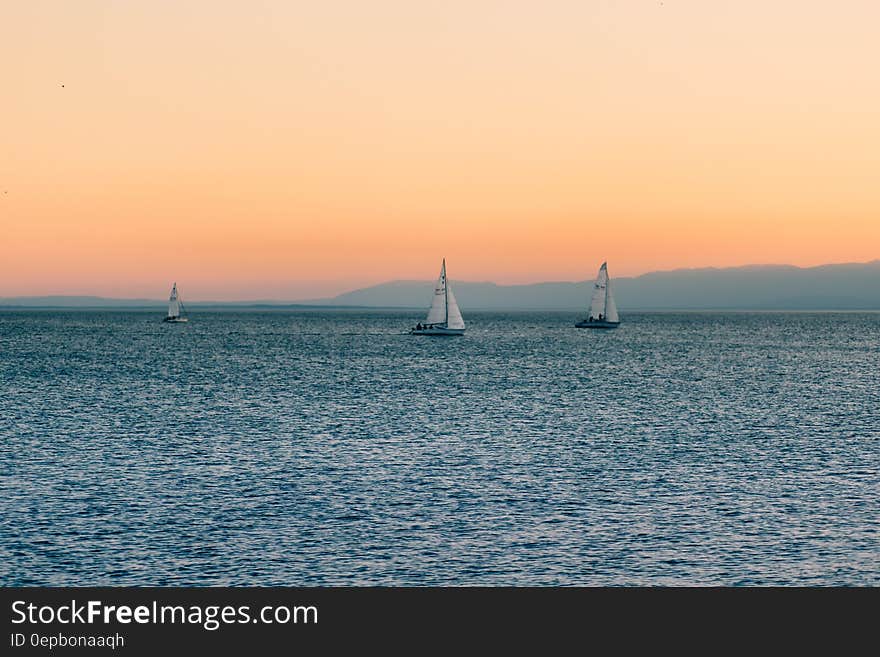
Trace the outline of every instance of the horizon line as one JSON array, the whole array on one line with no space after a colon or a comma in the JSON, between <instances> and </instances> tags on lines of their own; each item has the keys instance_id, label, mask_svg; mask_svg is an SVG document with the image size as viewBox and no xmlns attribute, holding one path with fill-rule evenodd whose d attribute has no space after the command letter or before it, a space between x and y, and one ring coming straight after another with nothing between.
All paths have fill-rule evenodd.
<instances>
[{"instance_id":1,"label":"horizon line","mask_svg":"<svg viewBox=\"0 0 880 657\"><path fill-rule=\"evenodd\" d=\"M260 298L250 298L219 300L213 299L188 299L185 303L211 305L235 304L270 305L328 306L327 302L344 295L385 285L398 284L429 284L433 279L390 279L362 287L353 288L328 297L312 297L296 299ZM831 267L880 265L880 257L862 262L855 261L824 263L819 265L803 266L777 263L736 265L727 267L708 266L704 267L686 267L649 271L633 276L611 276L612 280L634 280L652 275L682 272L705 272L730 271L749 269L790 269L803 271ZM84 293L49 293L47 294L26 294L0 297L0 303L14 300L55 298L66 299L82 298L104 301L120 301L130 303L162 304L167 302L167 298L127 297L118 297ZM559 284L588 284L593 278L577 280L540 280L524 283L498 283L488 280L467 280L450 278L450 282L461 284L491 285L504 288ZM342 307L376 307L372 306L338 304ZM15 304L5 303L9 307Z\"/></svg>"}]
</instances>

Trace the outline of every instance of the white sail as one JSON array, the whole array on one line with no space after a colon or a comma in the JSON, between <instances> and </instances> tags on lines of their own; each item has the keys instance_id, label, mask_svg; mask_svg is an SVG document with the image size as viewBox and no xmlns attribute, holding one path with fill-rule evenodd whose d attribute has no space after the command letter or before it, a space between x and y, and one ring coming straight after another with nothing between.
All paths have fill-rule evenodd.
<instances>
[{"instance_id":1,"label":"white sail","mask_svg":"<svg viewBox=\"0 0 880 657\"><path fill-rule=\"evenodd\" d=\"M605 319L609 322L618 322L619 318L617 309L612 292L612 287L610 277L607 277L607 268L606 270L606 296Z\"/></svg>"},{"instance_id":2,"label":"white sail","mask_svg":"<svg viewBox=\"0 0 880 657\"><path fill-rule=\"evenodd\" d=\"M606 302L607 296L606 291L608 282L607 269L607 263L603 263L599 271L597 278L595 282L590 306L589 315L594 320L599 319L600 314L604 320L606 314Z\"/></svg>"},{"instance_id":3,"label":"white sail","mask_svg":"<svg viewBox=\"0 0 880 657\"><path fill-rule=\"evenodd\" d=\"M447 282L446 288L447 290L447 328L452 329L465 329L465 324L457 303L451 287Z\"/></svg>"},{"instance_id":4,"label":"white sail","mask_svg":"<svg viewBox=\"0 0 880 657\"><path fill-rule=\"evenodd\" d=\"M169 300L168 313L168 318L174 318L179 317L180 313L180 305L177 292L176 283L174 283Z\"/></svg>"},{"instance_id":5,"label":"white sail","mask_svg":"<svg viewBox=\"0 0 880 657\"><path fill-rule=\"evenodd\" d=\"M441 324L447 322L447 287L445 261L444 259L442 266L440 275L434 288L434 293L431 306L425 321L426 324Z\"/></svg>"}]
</instances>

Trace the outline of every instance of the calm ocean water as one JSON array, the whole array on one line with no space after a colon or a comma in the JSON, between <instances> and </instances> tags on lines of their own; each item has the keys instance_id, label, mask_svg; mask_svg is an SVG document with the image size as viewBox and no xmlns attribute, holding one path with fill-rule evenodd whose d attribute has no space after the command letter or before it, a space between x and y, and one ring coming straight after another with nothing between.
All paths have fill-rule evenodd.
<instances>
[{"instance_id":1,"label":"calm ocean water","mask_svg":"<svg viewBox=\"0 0 880 657\"><path fill-rule=\"evenodd\" d=\"M622 328L612 332L575 330L573 313L469 313L465 338L435 339L400 335L422 312L193 312L188 325L164 325L156 312L0 312L0 584L11 585L502 585L880 585L880 314L624 314Z\"/></svg>"}]
</instances>

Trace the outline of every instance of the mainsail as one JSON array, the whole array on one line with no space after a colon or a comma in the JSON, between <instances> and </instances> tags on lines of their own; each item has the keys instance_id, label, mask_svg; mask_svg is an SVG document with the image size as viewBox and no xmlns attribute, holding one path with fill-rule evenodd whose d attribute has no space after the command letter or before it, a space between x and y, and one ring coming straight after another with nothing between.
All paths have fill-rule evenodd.
<instances>
[{"instance_id":1,"label":"mainsail","mask_svg":"<svg viewBox=\"0 0 880 657\"><path fill-rule=\"evenodd\" d=\"M429 325L443 325L447 328L454 329L465 329L465 324L446 275L445 258L442 264L440 275L434 288L434 293L431 306L425 321Z\"/></svg>"},{"instance_id":2,"label":"mainsail","mask_svg":"<svg viewBox=\"0 0 880 657\"><path fill-rule=\"evenodd\" d=\"M173 286L169 300L168 313L168 318L176 318L180 316L180 303L178 298L178 294L175 281Z\"/></svg>"},{"instance_id":3,"label":"mainsail","mask_svg":"<svg viewBox=\"0 0 880 657\"><path fill-rule=\"evenodd\" d=\"M446 282L445 261L444 260L440 275L434 287L434 292L431 306L425 321L426 324L438 324L446 321L446 310L447 300L446 292L447 286Z\"/></svg>"},{"instance_id":4,"label":"mainsail","mask_svg":"<svg viewBox=\"0 0 880 657\"><path fill-rule=\"evenodd\" d=\"M589 317L595 320L601 316L604 320L606 313L606 309L608 294L607 290L608 286L607 263L603 263L600 269L595 282L589 312Z\"/></svg>"}]
</instances>

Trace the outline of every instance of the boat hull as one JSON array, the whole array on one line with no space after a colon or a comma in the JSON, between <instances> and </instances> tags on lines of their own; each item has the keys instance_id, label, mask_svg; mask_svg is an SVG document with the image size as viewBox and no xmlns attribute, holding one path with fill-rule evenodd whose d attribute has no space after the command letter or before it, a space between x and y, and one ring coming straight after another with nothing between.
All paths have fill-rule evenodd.
<instances>
[{"instance_id":1,"label":"boat hull","mask_svg":"<svg viewBox=\"0 0 880 657\"><path fill-rule=\"evenodd\" d=\"M618 327L620 322L597 321L595 320L591 322L586 320L575 323L575 327L579 328L600 329L614 329Z\"/></svg>"},{"instance_id":2,"label":"boat hull","mask_svg":"<svg viewBox=\"0 0 880 657\"><path fill-rule=\"evenodd\" d=\"M167 317L163 319L163 322L168 323L184 323L188 322L188 318L176 317Z\"/></svg>"},{"instance_id":3,"label":"boat hull","mask_svg":"<svg viewBox=\"0 0 880 657\"><path fill-rule=\"evenodd\" d=\"M452 329L441 327L431 327L433 328L417 329L414 328L410 330L410 335L441 336L463 336L465 329Z\"/></svg>"}]
</instances>

